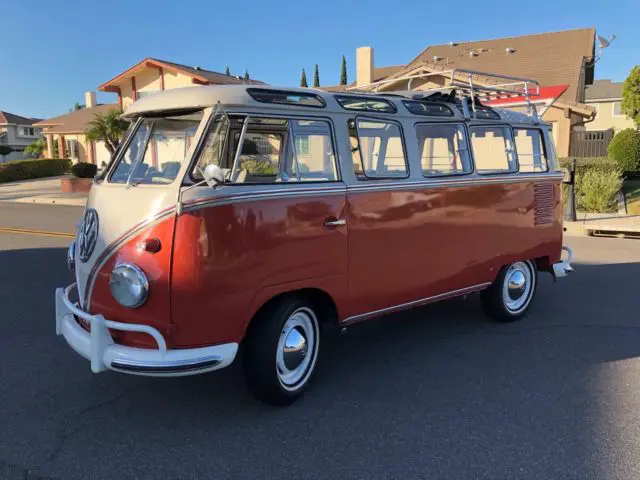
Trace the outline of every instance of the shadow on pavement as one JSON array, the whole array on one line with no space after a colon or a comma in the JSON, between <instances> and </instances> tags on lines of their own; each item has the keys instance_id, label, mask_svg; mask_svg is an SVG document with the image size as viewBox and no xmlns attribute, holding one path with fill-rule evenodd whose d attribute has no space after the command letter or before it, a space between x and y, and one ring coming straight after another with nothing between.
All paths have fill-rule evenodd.
<instances>
[{"instance_id":1,"label":"shadow on pavement","mask_svg":"<svg viewBox=\"0 0 640 480\"><path fill-rule=\"evenodd\" d=\"M308 395L287 409L270 408L254 401L244 387L240 365L204 376L167 379L132 377L110 372L93 376L86 361L77 356L54 332L53 289L72 281L66 270L64 248L0 251L0 300L4 310L0 327L0 368L3 376L0 397L0 461L55 478L460 478L603 478L603 458L612 433L608 431L612 370L618 361L640 356L640 337L635 310L639 264L579 265L573 275L555 284L544 274L531 315L516 324L495 324L483 317L477 296L449 301L353 326L345 336L324 335L318 374Z\"/></svg>"}]
</instances>

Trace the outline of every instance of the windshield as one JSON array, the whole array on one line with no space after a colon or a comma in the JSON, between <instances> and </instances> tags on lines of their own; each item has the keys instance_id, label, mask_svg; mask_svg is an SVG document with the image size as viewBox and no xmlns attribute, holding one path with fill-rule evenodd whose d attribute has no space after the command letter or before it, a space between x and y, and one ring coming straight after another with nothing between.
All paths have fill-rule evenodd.
<instances>
[{"instance_id":1,"label":"windshield","mask_svg":"<svg viewBox=\"0 0 640 480\"><path fill-rule=\"evenodd\" d=\"M168 184L173 182L177 176L189 150L203 115L203 111L181 115L145 118L139 124L110 178L110 183L151 184Z\"/></svg>"}]
</instances>

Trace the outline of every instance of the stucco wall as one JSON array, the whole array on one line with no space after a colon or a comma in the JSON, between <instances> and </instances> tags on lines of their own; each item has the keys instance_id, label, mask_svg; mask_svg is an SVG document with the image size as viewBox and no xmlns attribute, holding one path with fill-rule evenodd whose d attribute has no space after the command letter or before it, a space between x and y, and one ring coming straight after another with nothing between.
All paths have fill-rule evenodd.
<instances>
[{"instance_id":1,"label":"stucco wall","mask_svg":"<svg viewBox=\"0 0 640 480\"><path fill-rule=\"evenodd\" d=\"M161 91L162 86L160 79L160 70L156 68L145 68L134 76L137 93ZM163 71L164 85L165 90L184 87L193 85L191 77L182 74L165 71ZM121 89L123 109L134 103L131 76L116 85Z\"/></svg>"},{"instance_id":2,"label":"stucco wall","mask_svg":"<svg viewBox=\"0 0 640 480\"><path fill-rule=\"evenodd\" d=\"M597 113L594 121L586 124L584 126L587 131L602 130L613 128L616 132L626 128L635 128L633 121L624 115L615 116L613 115L614 105L615 101L605 101L607 102L588 103L588 105L597 109Z\"/></svg>"}]
</instances>

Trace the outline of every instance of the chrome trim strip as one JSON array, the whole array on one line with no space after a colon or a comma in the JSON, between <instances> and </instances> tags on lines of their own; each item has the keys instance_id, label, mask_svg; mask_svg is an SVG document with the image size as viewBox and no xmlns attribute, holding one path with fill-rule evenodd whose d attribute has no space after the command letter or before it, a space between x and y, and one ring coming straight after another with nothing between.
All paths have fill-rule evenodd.
<instances>
[{"instance_id":1,"label":"chrome trim strip","mask_svg":"<svg viewBox=\"0 0 640 480\"><path fill-rule=\"evenodd\" d=\"M215 205L224 205L229 203L271 199L294 196L311 196L345 194L350 192L357 193L363 192L396 190L400 191L425 188L463 187L490 184L500 184L549 181L560 181L564 175L553 174L535 175L524 174L516 176L488 177L458 177L433 181L422 181L382 182L372 179L371 184L355 185L349 185L338 187L325 187L282 189L272 189L260 191L236 192L229 195L204 197L183 202L183 211L192 211L203 207Z\"/></svg>"},{"instance_id":2,"label":"chrome trim strip","mask_svg":"<svg viewBox=\"0 0 640 480\"><path fill-rule=\"evenodd\" d=\"M394 306L376 310L346 318L346 319L341 322L342 325L355 323L373 317L384 314L391 313L396 311L427 304L441 299L450 298L468 293L472 293L483 289L491 285L491 282L487 282L460 289L447 292L433 296L401 304Z\"/></svg>"},{"instance_id":3,"label":"chrome trim strip","mask_svg":"<svg viewBox=\"0 0 640 480\"><path fill-rule=\"evenodd\" d=\"M206 206L227 204L259 200L264 200L287 197L337 195L345 195L347 191L346 187L338 188L299 189L291 190L283 190L255 191L232 195L205 197L187 202L183 202L183 212L192 211Z\"/></svg>"},{"instance_id":4,"label":"chrome trim strip","mask_svg":"<svg viewBox=\"0 0 640 480\"><path fill-rule=\"evenodd\" d=\"M175 212L175 206L171 206L157 213L153 216L142 221L132 227L111 243L99 256L96 260L87 278L84 297L82 298L81 307L87 310L90 308L90 300L97 273L111 256L121 245L143 229L162 220Z\"/></svg>"},{"instance_id":5,"label":"chrome trim strip","mask_svg":"<svg viewBox=\"0 0 640 480\"><path fill-rule=\"evenodd\" d=\"M208 368L219 364L223 360L218 356L212 356L203 359L186 362L177 361L160 363L154 362L131 362L117 361L111 362L111 368L115 370L119 370L135 372L162 373L180 372L196 370Z\"/></svg>"}]
</instances>

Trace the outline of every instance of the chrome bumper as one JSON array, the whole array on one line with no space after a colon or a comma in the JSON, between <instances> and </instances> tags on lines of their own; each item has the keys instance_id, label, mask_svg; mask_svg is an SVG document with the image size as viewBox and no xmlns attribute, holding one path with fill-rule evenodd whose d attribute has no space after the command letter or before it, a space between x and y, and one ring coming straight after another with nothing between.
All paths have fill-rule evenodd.
<instances>
[{"instance_id":1,"label":"chrome bumper","mask_svg":"<svg viewBox=\"0 0 640 480\"><path fill-rule=\"evenodd\" d=\"M573 268L570 263L573 257L572 249L564 245L561 249L567 252L567 259L553 264L553 270L554 278L561 278L566 276L570 273L573 272Z\"/></svg>"},{"instance_id":2,"label":"chrome bumper","mask_svg":"<svg viewBox=\"0 0 640 480\"><path fill-rule=\"evenodd\" d=\"M110 369L131 374L151 376L183 376L207 372L223 368L232 363L236 355L238 346L236 342L201 348L169 350L161 333L156 329L147 325L123 323L107 320L101 315L92 315L85 312L69 299L69 292L77 286L73 284L65 288L57 288L55 294L56 334L64 336L65 340L77 353L90 361L92 372L97 373ZM157 345L158 349L148 349L129 347L115 344L108 329L146 333L153 337ZM89 332L82 328L75 319L74 315L91 324L91 331Z\"/></svg>"}]
</instances>

